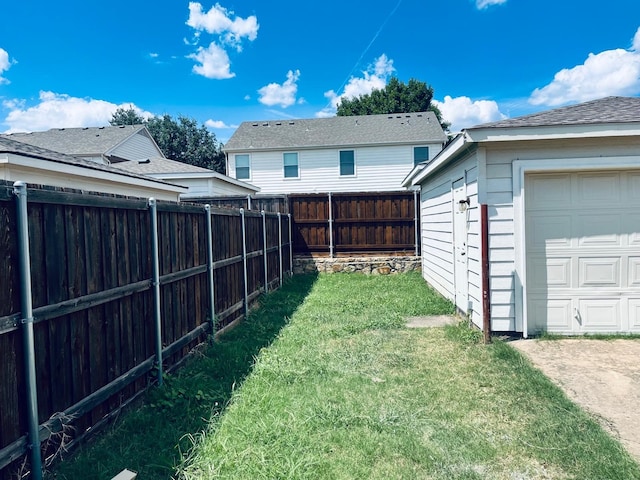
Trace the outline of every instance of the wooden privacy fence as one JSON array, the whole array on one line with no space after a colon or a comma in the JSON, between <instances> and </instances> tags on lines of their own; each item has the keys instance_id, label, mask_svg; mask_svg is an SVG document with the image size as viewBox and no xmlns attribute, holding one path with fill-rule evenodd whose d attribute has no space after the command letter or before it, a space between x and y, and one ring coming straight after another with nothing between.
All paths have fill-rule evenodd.
<instances>
[{"instance_id":1,"label":"wooden privacy fence","mask_svg":"<svg viewBox=\"0 0 640 480\"><path fill-rule=\"evenodd\" d=\"M293 219L293 232L294 253L304 255L323 254L331 256L343 254L369 253L401 253L419 255L419 205L416 191L395 192L304 194L289 194L289 210Z\"/></svg>"},{"instance_id":2,"label":"wooden privacy fence","mask_svg":"<svg viewBox=\"0 0 640 480\"><path fill-rule=\"evenodd\" d=\"M77 441L104 424L125 405L137 398L154 379L161 383L163 370L175 368L215 327L223 327L243 317L259 294L280 285L286 272L292 273L291 218L287 215L214 208L206 206L87 194L1 183L0 188L0 416L0 480L31 470L33 478L41 478L41 467L62 444Z\"/></svg>"}]
</instances>

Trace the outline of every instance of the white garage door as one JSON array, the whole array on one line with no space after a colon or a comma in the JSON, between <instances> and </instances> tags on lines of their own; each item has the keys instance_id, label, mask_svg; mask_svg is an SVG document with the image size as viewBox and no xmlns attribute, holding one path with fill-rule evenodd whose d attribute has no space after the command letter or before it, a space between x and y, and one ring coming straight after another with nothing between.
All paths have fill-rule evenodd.
<instances>
[{"instance_id":1,"label":"white garage door","mask_svg":"<svg viewBox=\"0 0 640 480\"><path fill-rule=\"evenodd\" d=\"M640 172L634 171L539 174L528 174L525 179L525 195L527 278L527 316L529 333L544 331L559 333L624 332L640 332Z\"/></svg>"}]
</instances>

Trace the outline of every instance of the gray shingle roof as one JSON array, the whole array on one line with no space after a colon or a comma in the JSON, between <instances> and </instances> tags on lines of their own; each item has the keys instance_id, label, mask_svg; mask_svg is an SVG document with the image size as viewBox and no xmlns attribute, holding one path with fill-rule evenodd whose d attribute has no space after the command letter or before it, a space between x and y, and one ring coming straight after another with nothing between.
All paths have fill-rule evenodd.
<instances>
[{"instance_id":1,"label":"gray shingle roof","mask_svg":"<svg viewBox=\"0 0 640 480\"><path fill-rule=\"evenodd\" d=\"M82 128L70 128L52 129L42 132L20 133L7 134L8 137L21 142L40 147L63 152L73 155L102 155L145 128L143 125L129 125L125 126L92 127Z\"/></svg>"},{"instance_id":2,"label":"gray shingle roof","mask_svg":"<svg viewBox=\"0 0 640 480\"><path fill-rule=\"evenodd\" d=\"M41 159L71 165L98 171L130 177L163 184L169 183L151 177L135 173L128 172L108 165L101 164L80 158L39 147L21 142L7 136L0 135L0 153L6 153Z\"/></svg>"},{"instance_id":3,"label":"gray shingle roof","mask_svg":"<svg viewBox=\"0 0 640 480\"><path fill-rule=\"evenodd\" d=\"M493 128L531 127L548 126L577 125L619 123L631 123L640 122L640 97L623 97L611 96L583 103L510 119L475 126L468 129Z\"/></svg>"},{"instance_id":4,"label":"gray shingle roof","mask_svg":"<svg viewBox=\"0 0 640 480\"><path fill-rule=\"evenodd\" d=\"M357 116L339 116L326 118L308 119L257 121L243 122L224 146L225 151L272 149L319 148L347 146L432 143L445 141L446 137L434 113L430 112L417 112L405 114L400 114Z\"/></svg>"},{"instance_id":5,"label":"gray shingle roof","mask_svg":"<svg viewBox=\"0 0 640 480\"><path fill-rule=\"evenodd\" d=\"M149 159L138 161L126 161L113 164L116 168L131 172L143 174L183 173L213 173L213 170L208 169L188 164L174 160L158 157L154 157Z\"/></svg>"}]
</instances>

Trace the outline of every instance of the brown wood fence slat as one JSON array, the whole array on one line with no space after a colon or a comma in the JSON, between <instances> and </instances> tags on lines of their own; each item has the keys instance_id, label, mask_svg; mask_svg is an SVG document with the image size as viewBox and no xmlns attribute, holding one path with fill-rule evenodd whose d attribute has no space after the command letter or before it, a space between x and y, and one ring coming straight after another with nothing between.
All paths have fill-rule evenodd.
<instances>
[{"instance_id":1,"label":"brown wood fence slat","mask_svg":"<svg viewBox=\"0 0 640 480\"><path fill-rule=\"evenodd\" d=\"M416 233L415 194L410 191L397 192L310 194L289 194L289 209L293 218L294 252L301 255L355 253L377 253L388 252L414 254L416 250Z\"/></svg>"},{"instance_id":2,"label":"brown wood fence slat","mask_svg":"<svg viewBox=\"0 0 640 480\"><path fill-rule=\"evenodd\" d=\"M61 429L80 438L88 428L103 424L124 404L137 397L152 381L150 374L155 357L152 287L151 227L147 201L103 195L95 196L49 188L29 188L28 193L28 218L31 265L38 417L42 440ZM202 205L158 203L163 364L167 371L180 364L191 349L211 333L209 292L206 213ZM0 182L0 281L3 287L0 291L0 480L5 480L17 473L27 449L26 389L24 375L17 248L15 199L10 188ZM239 211L215 207L210 209L213 226L213 269L216 315L219 328L241 319L245 311L241 217ZM280 251L285 251L282 264L286 272L292 271L289 259L288 217L269 213L266 218L267 249L264 248L264 231L261 213L246 211L245 215L247 247L247 284L250 303L268 288L279 286L282 276L279 259ZM283 249L279 244L279 220L282 225ZM73 419L62 420L58 412L72 415ZM265 256L268 264L268 277L263 276ZM45 459L52 450L43 452Z\"/></svg>"}]
</instances>

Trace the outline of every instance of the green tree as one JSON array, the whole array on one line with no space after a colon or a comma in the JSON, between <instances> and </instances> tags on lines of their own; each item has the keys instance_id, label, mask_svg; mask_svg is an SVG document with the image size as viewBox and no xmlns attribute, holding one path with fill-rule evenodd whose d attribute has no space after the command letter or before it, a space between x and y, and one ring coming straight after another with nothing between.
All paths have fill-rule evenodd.
<instances>
[{"instance_id":1,"label":"green tree","mask_svg":"<svg viewBox=\"0 0 640 480\"><path fill-rule=\"evenodd\" d=\"M371 92L352 99L343 99L337 107L337 116L344 116L403 113L427 111L433 111L441 124L443 129L447 130L450 124L444 121L441 113L437 106L432 104L433 94L433 88L425 83L415 79L410 79L406 85L393 76L383 89L376 89Z\"/></svg>"},{"instance_id":2,"label":"green tree","mask_svg":"<svg viewBox=\"0 0 640 480\"><path fill-rule=\"evenodd\" d=\"M161 117L153 117L148 120L146 125L154 139L167 158L214 170L221 173L225 172L225 158L220 146L216 141L216 137L204 125L198 126L196 120L183 116L178 116L177 122L168 114Z\"/></svg>"},{"instance_id":3,"label":"green tree","mask_svg":"<svg viewBox=\"0 0 640 480\"><path fill-rule=\"evenodd\" d=\"M112 126L123 125L133 125L144 124L161 150L167 158L189 164L211 169L221 173L225 173L225 159L221 144L217 143L215 135L203 125L198 126L197 120L180 115L176 121L170 115L156 116L145 119L135 111L132 106L127 109L123 108L117 109L109 122Z\"/></svg>"},{"instance_id":4,"label":"green tree","mask_svg":"<svg viewBox=\"0 0 640 480\"><path fill-rule=\"evenodd\" d=\"M127 109L120 107L113 113L112 118L109 122L111 126L130 125L138 125L146 123L146 119L137 113L137 111L131 106Z\"/></svg>"}]
</instances>

